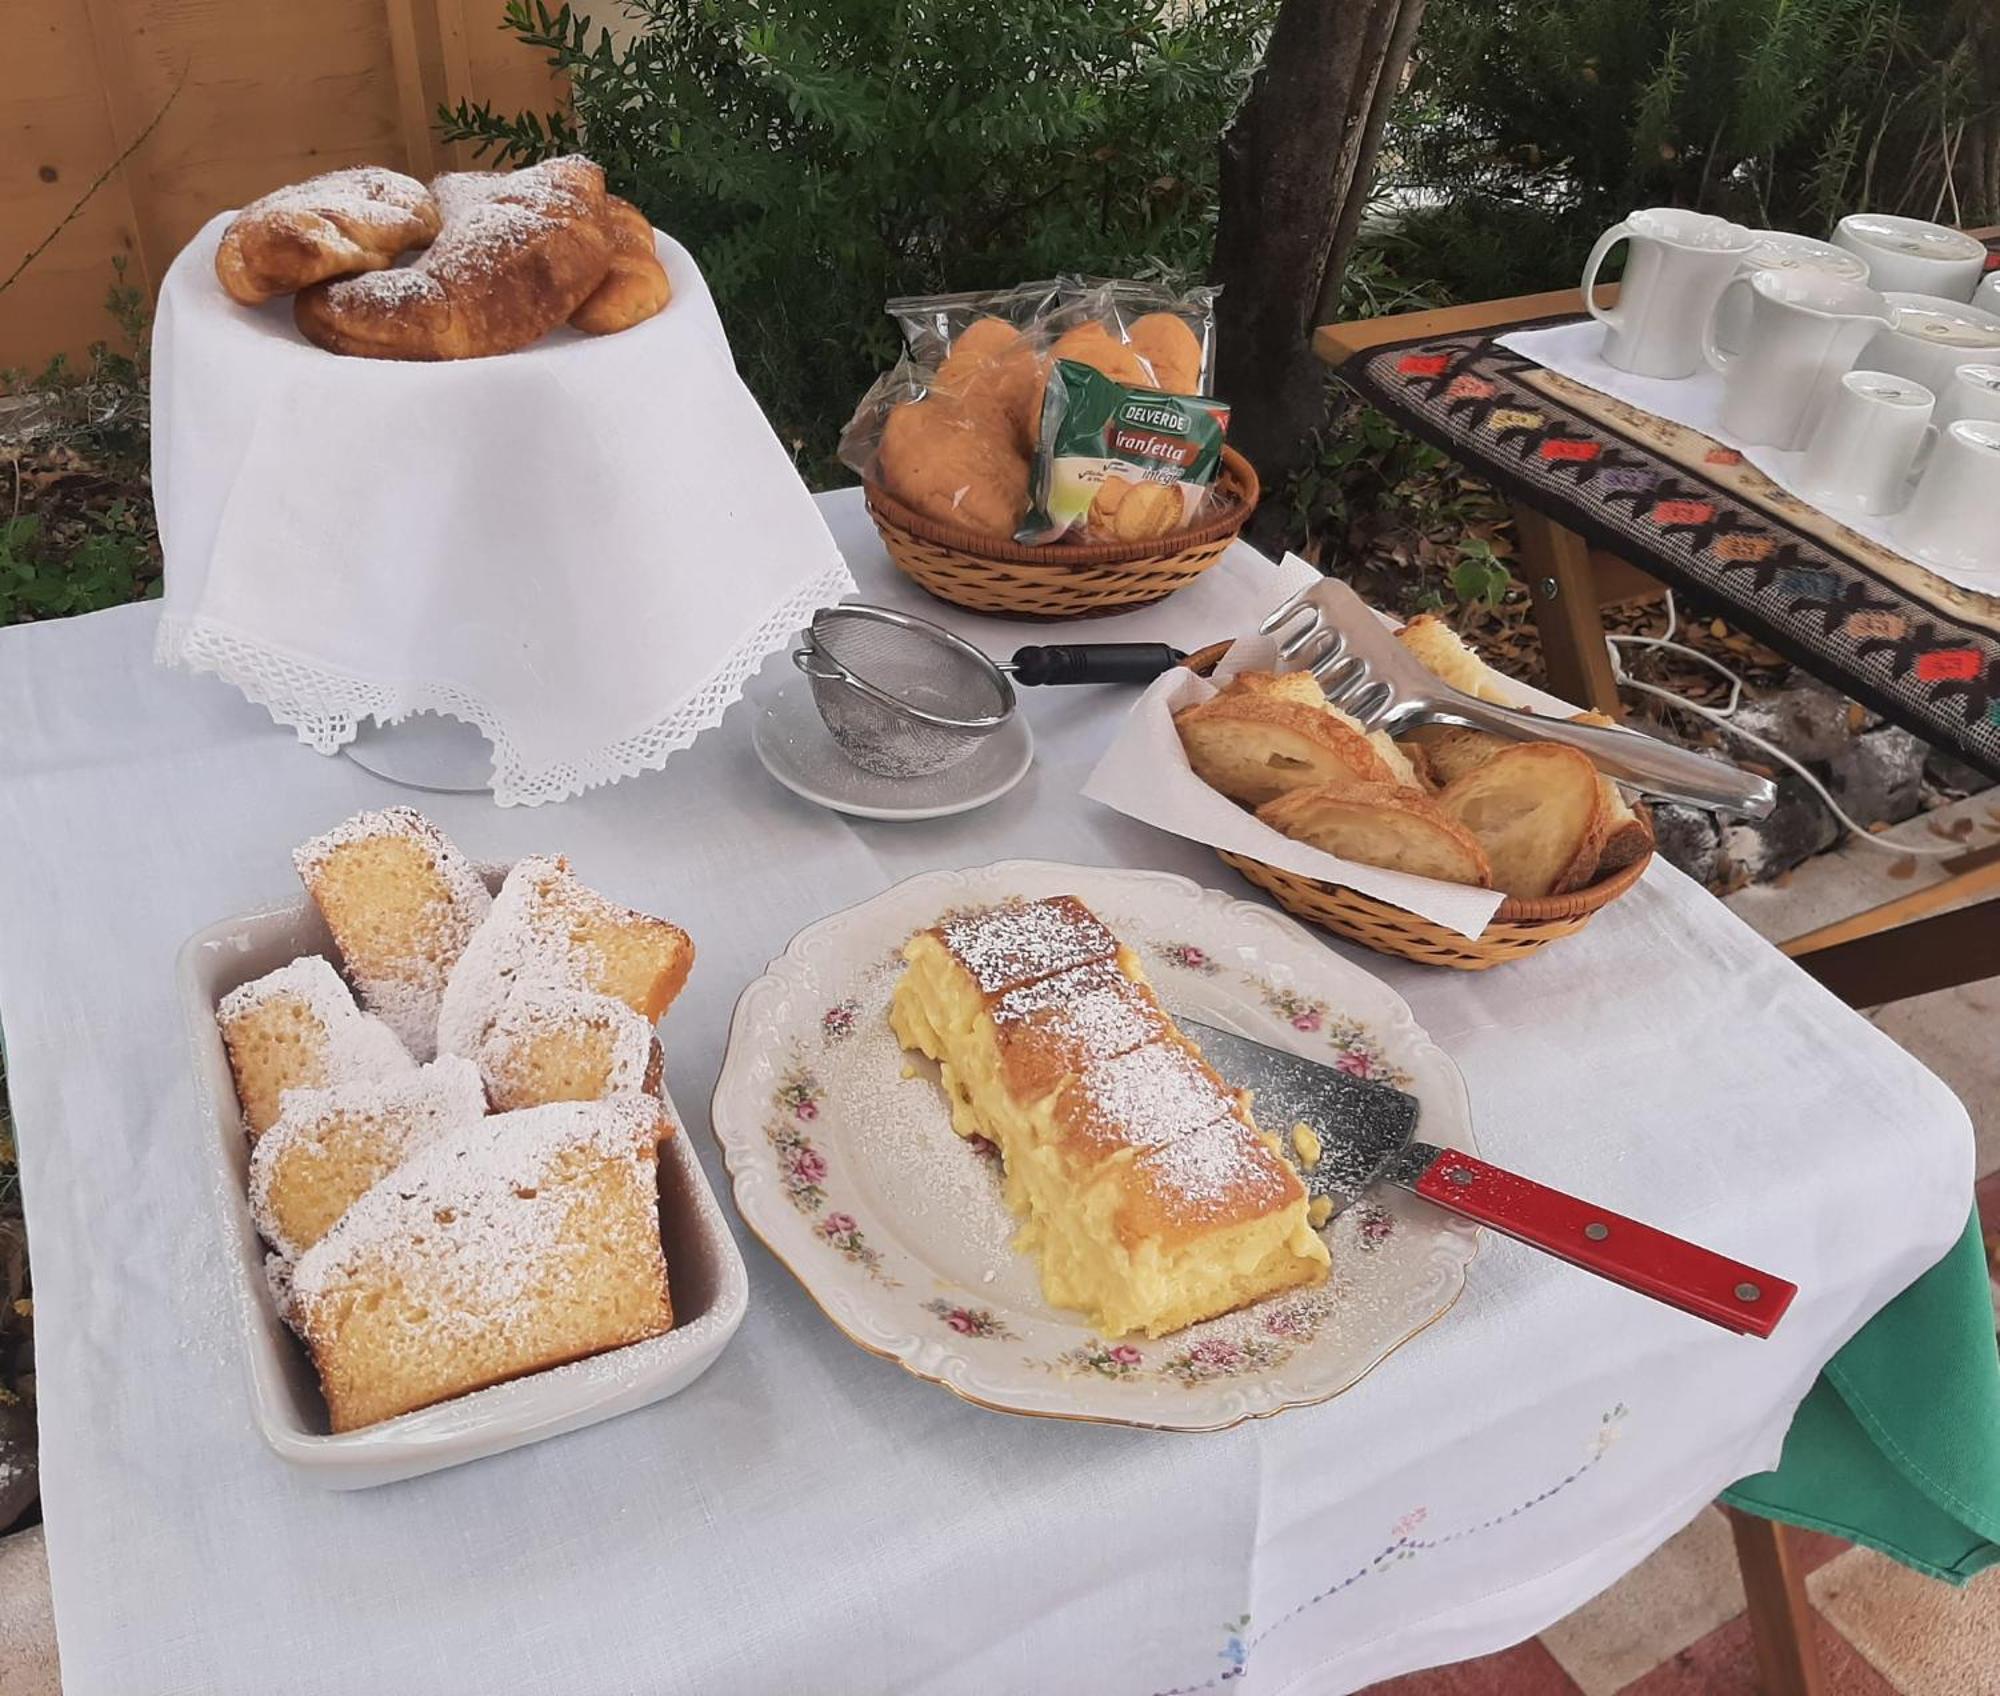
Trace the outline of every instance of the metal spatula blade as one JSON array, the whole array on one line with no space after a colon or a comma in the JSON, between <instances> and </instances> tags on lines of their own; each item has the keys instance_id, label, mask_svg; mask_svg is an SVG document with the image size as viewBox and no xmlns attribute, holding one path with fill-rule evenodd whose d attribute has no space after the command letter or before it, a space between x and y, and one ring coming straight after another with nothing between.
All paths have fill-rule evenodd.
<instances>
[{"instance_id":1,"label":"metal spatula blade","mask_svg":"<svg viewBox=\"0 0 2000 1696\"><path fill-rule=\"evenodd\" d=\"M1280 660L1314 675L1330 700L1371 730L1384 729L1395 737L1426 723L1461 725L1516 740L1558 742L1582 751L1607 775L1653 795L1753 817L1767 816L1776 803L1776 786L1767 779L1634 731L1591 726L1514 710L1478 700L1446 684L1411 655L1359 597L1344 584L1330 579L1314 584L1276 608L1261 624L1260 633L1280 637Z\"/></svg>"},{"instance_id":2,"label":"metal spatula blade","mask_svg":"<svg viewBox=\"0 0 2000 1696\"><path fill-rule=\"evenodd\" d=\"M1456 1150L1436 1147L1415 1138L1421 1107L1414 1096L1175 1013L1176 1024L1229 1083L1252 1091L1258 1123L1281 1136L1295 1123L1304 1123L1321 1143L1320 1159L1301 1173L1309 1194L1328 1196L1338 1209L1387 1182L1620 1285L1735 1332L1769 1337L1798 1291L1793 1283Z\"/></svg>"}]
</instances>

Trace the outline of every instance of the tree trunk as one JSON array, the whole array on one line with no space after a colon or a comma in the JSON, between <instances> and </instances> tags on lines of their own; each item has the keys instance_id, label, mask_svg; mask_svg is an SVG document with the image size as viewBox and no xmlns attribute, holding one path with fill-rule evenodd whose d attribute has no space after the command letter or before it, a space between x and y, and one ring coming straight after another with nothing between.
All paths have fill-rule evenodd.
<instances>
[{"instance_id":1,"label":"tree trunk","mask_svg":"<svg viewBox=\"0 0 2000 1696\"><path fill-rule=\"evenodd\" d=\"M2000 220L2000 8L1971 2L1965 9L1967 35L1975 66L1980 114L1967 125L1962 146L1969 181L1963 210L1968 218L1981 224Z\"/></svg>"},{"instance_id":2,"label":"tree trunk","mask_svg":"<svg viewBox=\"0 0 2000 1696\"><path fill-rule=\"evenodd\" d=\"M1425 0L1283 0L1269 45L1244 104L1222 141L1220 200L1213 275L1219 285L1217 393L1232 404L1231 439L1259 470L1267 496L1279 496L1303 461L1309 436L1324 416L1327 376L1309 350L1312 329L1336 314L1341 279L1367 197L1383 126L1413 42Z\"/></svg>"}]
</instances>

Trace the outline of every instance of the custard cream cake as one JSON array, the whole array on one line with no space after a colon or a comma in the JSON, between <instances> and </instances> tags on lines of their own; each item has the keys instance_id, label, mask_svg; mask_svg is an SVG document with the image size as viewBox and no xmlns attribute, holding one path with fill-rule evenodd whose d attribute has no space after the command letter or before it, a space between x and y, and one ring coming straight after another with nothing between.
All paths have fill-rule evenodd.
<instances>
[{"instance_id":1,"label":"custard cream cake","mask_svg":"<svg viewBox=\"0 0 2000 1696\"><path fill-rule=\"evenodd\" d=\"M1053 1304L1081 1310L1104 1333L1157 1336L1327 1275L1329 1254L1309 1222L1303 1184L1250 1119L1246 1107L1182 1037L1155 998L1136 957L1074 897L1060 896L950 918L910 940L889 1015L899 1040L938 1062L956 1131L989 1139L1003 1154L1006 1202L1024 1221L1017 1243L1038 1257L1044 1292Z\"/></svg>"}]
</instances>

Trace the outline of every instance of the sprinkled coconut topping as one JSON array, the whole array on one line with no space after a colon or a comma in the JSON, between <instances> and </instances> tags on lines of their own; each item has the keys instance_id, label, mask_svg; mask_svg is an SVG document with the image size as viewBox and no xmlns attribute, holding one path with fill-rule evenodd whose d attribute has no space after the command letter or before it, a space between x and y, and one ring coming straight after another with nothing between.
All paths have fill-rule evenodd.
<instances>
[{"instance_id":1,"label":"sprinkled coconut topping","mask_svg":"<svg viewBox=\"0 0 2000 1696\"><path fill-rule=\"evenodd\" d=\"M1212 1123L1141 1155L1137 1169L1196 1216L1212 1215L1223 1210L1259 1211L1296 1200L1299 1187L1295 1176L1247 1129L1233 1118Z\"/></svg>"},{"instance_id":2,"label":"sprinkled coconut topping","mask_svg":"<svg viewBox=\"0 0 2000 1696\"><path fill-rule=\"evenodd\" d=\"M416 1058L427 1059L436 1052L436 1028L439 1005L449 973L493 902L479 871L432 822L411 808L401 806L360 813L294 849L293 862L301 879L325 911L319 884L337 854L356 845L387 839L405 840L420 852L435 883L435 893L413 923L409 949L392 970L364 971L354 958L347 961L365 1006L391 1026ZM340 914L327 912L338 933Z\"/></svg>"},{"instance_id":3,"label":"sprinkled coconut topping","mask_svg":"<svg viewBox=\"0 0 2000 1696\"><path fill-rule=\"evenodd\" d=\"M992 1006L991 1015L997 1027L1027 1026L1063 1045L1077 1057L1111 1058L1163 1034L1166 1022L1138 988L1113 963L1101 961L1044 977L1005 994Z\"/></svg>"},{"instance_id":4,"label":"sprinkled coconut topping","mask_svg":"<svg viewBox=\"0 0 2000 1696\"><path fill-rule=\"evenodd\" d=\"M1032 902L1013 902L944 921L937 929L945 945L970 974L982 992L990 994L1093 961L1110 959L1117 951L1116 939L1074 896L1056 896Z\"/></svg>"},{"instance_id":5,"label":"sprinkled coconut topping","mask_svg":"<svg viewBox=\"0 0 2000 1696\"><path fill-rule=\"evenodd\" d=\"M410 214L428 204L432 194L416 179L380 167L363 166L326 173L266 194L243 209L244 215L274 211L303 210L363 225L392 227L406 222Z\"/></svg>"},{"instance_id":6,"label":"sprinkled coconut topping","mask_svg":"<svg viewBox=\"0 0 2000 1696\"><path fill-rule=\"evenodd\" d=\"M440 235L408 265L346 278L328 285L331 295L385 305L404 304L419 294L443 295L442 285L486 275L502 257L544 237L561 224L593 215L591 203L572 183L573 167L586 162L572 156L509 172L466 172L441 175L431 185L443 219Z\"/></svg>"},{"instance_id":7,"label":"sprinkled coconut topping","mask_svg":"<svg viewBox=\"0 0 2000 1696\"><path fill-rule=\"evenodd\" d=\"M352 1285L391 1275L421 1294L436 1335L509 1328L527 1318L534 1294L556 1278L584 1272L600 1245L582 1243L576 1267L565 1269L555 1263L574 1196L564 1166L630 1161L635 1179L650 1190L658 1139L667 1122L657 1100L628 1094L596 1102L563 1103L494 1115L427 1144L357 1201L332 1230L296 1262L292 1286L306 1332L314 1333L318 1304Z\"/></svg>"},{"instance_id":8,"label":"sprinkled coconut topping","mask_svg":"<svg viewBox=\"0 0 2000 1696\"><path fill-rule=\"evenodd\" d=\"M485 1114L486 1098L478 1069L462 1057L447 1056L406 1075L387 1079L370 1079L324 1088L285 1091L279 1118L253 1147L249 1175L249 1199L259 1230L283 1255L296 1255L299 1245L287 1241L271 1202L271 1189L280 1163L300 1147L318 1144L345 1125L367 1120L395 1158L405 1158L427 1142Z\"/></svg>"},{"instance_id":9,"label":"sprinkled coconut topping","mask_svg":"<svg viewBox=\"0 0 2000 1696\"><path fill-rule=\"evenodd\" d=\"M1236 1103L1201 1063L1175 1042L1151 1042L1123 1054L1090 1063L1075 1082L1081 1105L1118 1130L1120 1141L1134 1146L1153 1147L1170 1143L1222 1118L1233 1118Z\"/></svg>"},{"instance_id":10,"label":"sprinkled coconut topping","mask_svg":"<svg viewBox=\"0 0 2000 1696\"><path fill-rule=\"evenodd\" d=\"M413 1071L413 1062L401 1041L383 1021L360 1011L345 983L324 956L306 955L228 993L217 1006L217 1019L226 1026L281 996L299 1001L323 1028L326 1043L325 1075L337 1081L384 1080Z\"/></svg>"}]
</instances>

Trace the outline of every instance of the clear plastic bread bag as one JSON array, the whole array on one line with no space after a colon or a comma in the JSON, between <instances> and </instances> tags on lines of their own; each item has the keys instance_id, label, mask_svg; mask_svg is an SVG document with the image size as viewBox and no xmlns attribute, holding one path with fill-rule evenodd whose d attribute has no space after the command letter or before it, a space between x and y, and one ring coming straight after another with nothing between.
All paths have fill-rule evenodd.
<instances>
[{"instance_id":1,"label":"clear plastic bread bag","mask_svg":"<svg viewBox=\"0 0 2000 1696\"><path fill-rule=\"evenodd\" d=\"M885 302L885 310L898 324L909 357L933 368L944 361L965 329L981 318L996 318L1022 331L1037 332L1057 303L1060 285L1057 279L1026 282L1005 290L977 290L922 296L894 297Z\"/></svg>"},{"instance_id":2,"label":"clear plastic bread bag","mask_svg":"<svg viewBox=\"0 0 2000 1696\"><path fill-rule=\"evenodd\" d=\"M1028 501L1030 423L1040 395L1041 365L1016 335L1006 348L992 358L954 360L950 355L935 372L906 357L868 389L843 433L838 453L848 467L920 516L994 540L1011 541L1023 520Z\"/></svg>"},{"instance_id":3,"label":"clear plastic bread bag","mask_svg":"<svg viewBox=\"0 0 2000 1696\"><path fill-rule=\"evenodd\" d=\"M1058 281L1057 300L1046 321L1058 341L1083 326L1096 326L1112 341L1127 348L1148 368L1152 385L1176 393L1212 394L1215 301L1218 290L1206 285L1182 289L1162 281L1066 275Z\"/></svg>"}]
</instances>

